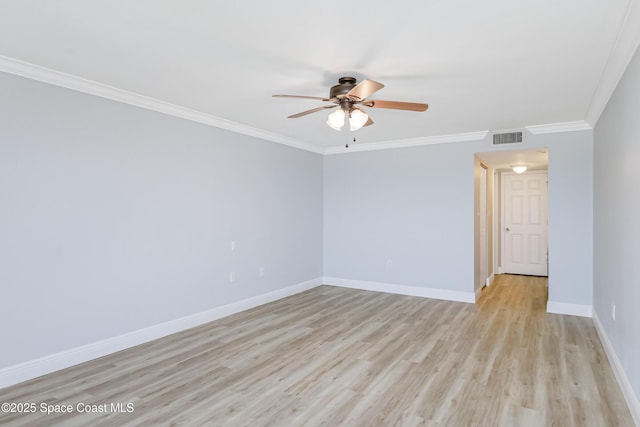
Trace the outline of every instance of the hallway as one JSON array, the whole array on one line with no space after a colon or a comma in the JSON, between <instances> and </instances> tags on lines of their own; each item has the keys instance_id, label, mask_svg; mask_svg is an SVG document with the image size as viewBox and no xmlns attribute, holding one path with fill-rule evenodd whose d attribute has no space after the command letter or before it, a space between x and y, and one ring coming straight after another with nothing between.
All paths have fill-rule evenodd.
<instances>
[{"instance_id":1,"label":"hallway","mask_svg":"<svg viewBox=\"0 0 640 427\"><path fill-rule=\"evenodd\" d=\"M512 311L514 310L526 312L528 316L537 316L546 313L546 305L548 294L548 281L547 277L530 276L523 275L497 274L491 286L483 289L482 295L477 304L481 311L507 310Z\"/></svg>"}]
</instances>

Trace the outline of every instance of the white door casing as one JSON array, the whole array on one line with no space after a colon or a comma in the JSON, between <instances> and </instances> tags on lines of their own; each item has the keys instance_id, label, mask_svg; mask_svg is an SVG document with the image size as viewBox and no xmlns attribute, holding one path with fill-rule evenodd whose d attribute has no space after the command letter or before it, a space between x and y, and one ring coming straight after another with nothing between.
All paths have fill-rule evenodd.
<instances>
[{"instance_id":1,"label":"white door casing","mask_svg":"<svg viewBox=\"0 0 640 427\"><path fill-rule=\"evenodd\" d=\"M488 273L488 217L487 210L488 206L487 187L488 180L487 173L487 169L481 166L480 183L480 194L479 219L480 227L479 231L480 243L480 282L483 286L487 283Z\"/></svg>"},{"instance_id":2,"label":"white door casing","mask_svg":"<svg viewBox=\"0 0 640 427\"><path fill-rule=\"evenodd\" d=\"M502 174L502 195L503 201L502 220L502 240L503 244L502 273L548 276L547 239L548 219L547 198L548 188L546 171L534 171L521 174L506 172Z\"/></svg>"}]
</instances>

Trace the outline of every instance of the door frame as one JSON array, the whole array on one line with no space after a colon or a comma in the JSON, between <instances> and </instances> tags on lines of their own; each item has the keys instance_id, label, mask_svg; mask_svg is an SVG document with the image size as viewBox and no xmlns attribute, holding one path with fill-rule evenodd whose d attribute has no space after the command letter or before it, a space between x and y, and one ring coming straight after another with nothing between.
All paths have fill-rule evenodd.
<instances>
[{"instance_id":1,"label":"door frame","mask_svg":"<svg viewBox=\"0 0 640 427\"><path fill-rule=\"evenodd\" d=\"M492 251L492 271L494 275L501 273L502 248L501 235L502 220L501 215L495 214L500 212L502 204L501 197L496 197L496 195L501 195L501 172L493 168L493 171L492 202L493 220L491 226L492 240L493 244Z\"/></svg>"},{"instance_id":2,"label":"door frame","mask_svg":"<svg viewBox=\"0 0 640 427\"><path fill-rule=\"evenodd\" d=\"M488 167L481 162L480 164L481 170L480 178L479 199L480 218L479 219L479 228L480 270L480 276L482 285L487 286L489 282L489 232L489 190L488 185L489 181L488 172L489 174ZM484 235L482 231L484 227Z\"/></svg>"}]
</instances>

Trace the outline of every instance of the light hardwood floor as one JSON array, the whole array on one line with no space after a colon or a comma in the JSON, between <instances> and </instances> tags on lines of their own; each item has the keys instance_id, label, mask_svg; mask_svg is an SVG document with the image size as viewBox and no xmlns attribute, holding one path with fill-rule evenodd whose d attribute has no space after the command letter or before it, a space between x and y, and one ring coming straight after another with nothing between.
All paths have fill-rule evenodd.
<instances>
[{"instance_id":1,"label":"light hardwood floor","mask_svg":"<svg viewBox=\"0 0 640 427\"><path fill-rule=\"evenodd\" d=\"M546 278L502 275L497 278L476 305L324 286L171 336L18 385L0 390L0 402L41 402L73 405L74 414L0 414L0 425L113 425L346 426L630 426L634 425L590 319L545 313ZM76 404L108 404L132 402L133 413L78 414Z\"/></svg>"}]
</instances>

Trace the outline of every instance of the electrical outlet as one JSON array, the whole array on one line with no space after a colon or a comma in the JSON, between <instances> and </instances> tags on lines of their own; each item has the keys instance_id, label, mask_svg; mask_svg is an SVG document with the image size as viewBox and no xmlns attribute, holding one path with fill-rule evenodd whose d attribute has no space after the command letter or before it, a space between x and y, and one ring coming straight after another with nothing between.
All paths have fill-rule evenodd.
<instances>
[{"instance_id":1,"label":"electrical outlet","mask_svg":"<svg viewBox=\"0 0 640 427\"><path fill-rule=\"evenodd\" d=\"M233 240L231 242L231 250L232 252L236 250L236 242L237 241Z\"/></svg>"},{"instance_id":2,"label":"electrical outlet","mask_svg":"<svg viewBox=\"0 0 640 427\"><path fill-rule=\"evenodd\" d=\"M234 283L236 279L236 273L234 272L230 272L229 277L229 281L230 283Z\"/></svg>"},{"instance_id":3,"label":"electrical outlet","mask_svg":"<svg viewBox=\"0 0 640 427\"><path fill-rule=\"evenodd\" d=\"M614 320L615 322L616 318L616 305L614 304L612 304L612 310L611 312L612 320Z\"/></svg>"},{"instance_id":4,"label":"electrical outlet","mask_svg":"<svg viewBox=\"0 0 640 427\"><path fill-rule=\"evenodd\" d=\"M259 276L260 278L264 277L265 273L265 271L264 267L260 267L259 270Z\"/></svg>"},{"instance_id":5,"label":"electrical outlet","mask_svg":"<svg viewBox=\"0 0 640 427\"><path fill-rule=\"evenodd\" d=\"M391 270L393 267L393 260L389 259L388 259L386 263L386 266L387 270Z\"/></svg>"}]
</instances>

